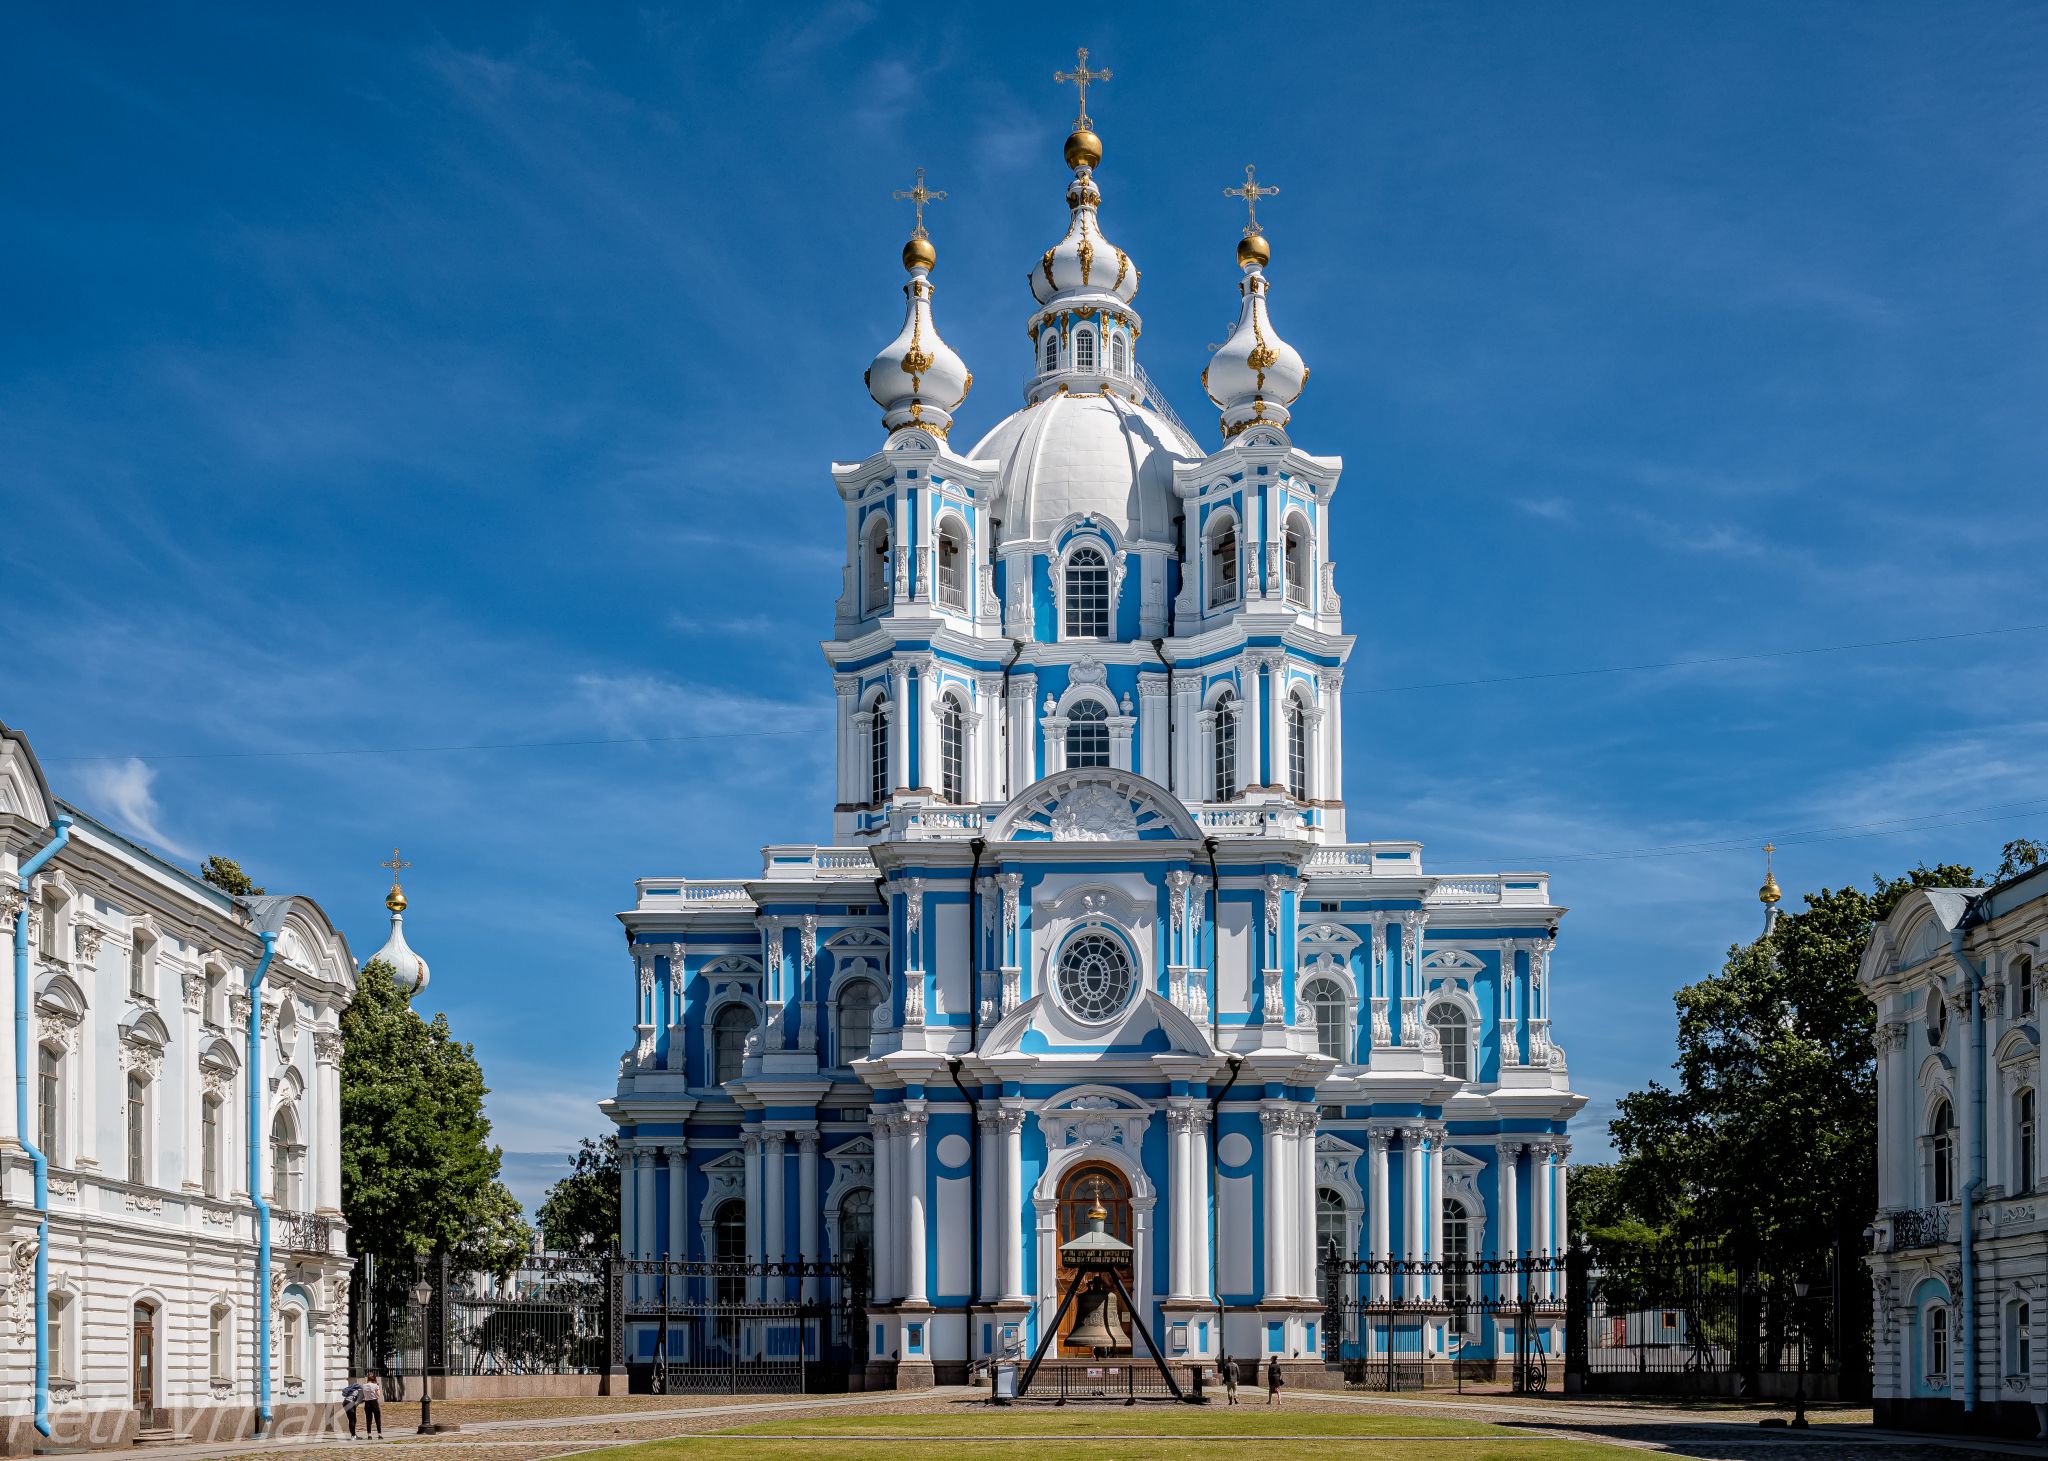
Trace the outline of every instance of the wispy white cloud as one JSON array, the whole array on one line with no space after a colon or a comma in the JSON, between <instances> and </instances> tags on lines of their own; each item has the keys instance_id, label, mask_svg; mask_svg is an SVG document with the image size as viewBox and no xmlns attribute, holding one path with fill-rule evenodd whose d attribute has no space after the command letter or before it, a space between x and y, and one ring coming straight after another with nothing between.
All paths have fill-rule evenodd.
<instances>
[{"instance_id":1,"label":"wispy white cloud","mask_svg":"<svg viewBox=\"0 0 2048 1461\"><path fill-rule=\"evenodd\" d=\"M152 790L157 772L140 759L130 757L117 763L88 765L79 775L86 792L87 810L98 816L108 816L117 827L156 851L189 861L197 855L193 848L163 829L162 811Z\"/></svg>"},{"instance_id":2,"label":"wispy white cloud","mask_svg":"<svg viewBox=\"0 0 2048 1461\"><path fill-rule=\"evenodd\" d=\"M1572 504L1563 498L1551 496L1539 498L1519 498L1514 504L1519 510L1532 517L1551 522L1565 523L1573 521L1576 515Z\"/></svg>"}]
</instances>

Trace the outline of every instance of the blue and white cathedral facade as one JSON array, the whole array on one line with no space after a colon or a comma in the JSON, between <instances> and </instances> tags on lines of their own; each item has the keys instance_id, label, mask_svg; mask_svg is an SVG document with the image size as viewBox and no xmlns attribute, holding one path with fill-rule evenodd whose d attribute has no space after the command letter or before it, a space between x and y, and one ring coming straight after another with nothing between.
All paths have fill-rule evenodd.
<instances>
[{"instance_id":1,"label":"blue and white cathedral facade","mask_svg":"<svg viewBox=\"0 0 2048 1461\"><path fill-rule=\"evenodd\" d=\"M1099 1199L1134 1252L1133 1298L1170 1358L1322 1360L1321 1257L1431 1261L1557 1252L1564 1246L1566 1121L1578 1109L1548 1005L1551 954L1561 914L1542 872L1434 875L1412 840L1352 840L1341 790L1346 634L1328 549L1341 461L1295 445L1293 409L1310 373L1269 313L1268 245L1254 223L1239 244L1238 322L1202 377L1221 418L1213 450L1182 426L1139 365L1138 265L1102 232L1098 140L1083 119L1066 143L1068 227L1029 268L1029 375L1022 404L963 452L951 435L973 379L933 318L935 252L921 225L907 247L904 325L866 371L885 434L869 456L832 467L845 518L846 577L826 652L838 698L833 846L769 845L753 878L643 878L624 921L636 965L635 1036L607 1110L620 1134L623 1242L630 1257L858 1262L871 1279L863 1342L869 1383L915 1385L961 1376L976 1359L1037 1345L1063 1288L1058 1251ZM1489 1320L1432 1323L1422 1341L1432 1357L1508 1352ZM629 1358L655 1355L653 1324L632 1330ZM1374 1279L1396 1290L1446 1278Z\"/></svg>"}]
</instances>

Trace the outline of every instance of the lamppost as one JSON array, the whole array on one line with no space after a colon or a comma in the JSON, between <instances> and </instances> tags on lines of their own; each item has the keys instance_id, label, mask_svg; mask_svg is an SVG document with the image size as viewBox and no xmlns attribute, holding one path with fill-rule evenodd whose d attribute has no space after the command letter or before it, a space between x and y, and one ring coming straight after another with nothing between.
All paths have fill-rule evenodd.
<instances>
[{"instance_id":1,"label":"lamppost","mask_svg":"<svg viewBox=\"0 0 2048 1461\"><path fill-rule=\"evenodd\" d=\"M1807 1366L1807 1331L1808 1321L1806 1304L1811 1284L1802 1277L1794 1282L1799 1334L1799 1367L1795 1397L1795 1415L1790 1424L1792 1428L1807 1428L1805 1378Z\"/></svg>"},{"instance_id":2,"label":"lamppost","mask_svg":"<svg viewBox=\"0 0 2048 1461\"><path fill-rule=\"evenodd\" d=\"M414 1299L420 1309L420 1356L419 1373L421 1396L421 1415L418 1434L430 1435L438 1432L431 1420L431 1401L428 1377L428 1328L430 1316L428 1306L432 1297L432 1286L428 1277L428 1254L420 1253L417 1258L419 1276L411 1291Z\"/></svg>"}]
</instances>

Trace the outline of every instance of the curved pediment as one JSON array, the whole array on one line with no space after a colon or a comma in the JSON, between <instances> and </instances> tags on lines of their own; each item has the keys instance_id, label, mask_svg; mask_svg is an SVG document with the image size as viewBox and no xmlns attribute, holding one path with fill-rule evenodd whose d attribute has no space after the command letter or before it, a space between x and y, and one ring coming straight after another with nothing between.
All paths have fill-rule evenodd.
<instances>
[{"instance_id":1,"label":"curved pediment","mask_svg":"<svg viewBox=\"0 0 2048 1461\"><path fill-rule=\"evenodd\" d=\"M998 815L993 830L993 841L1114 842L1173 840L1199 841L1202 833L1172 793L1137 773L1101 768L1080 768L1055 774L1029 786Z\"/></svg>"},{"instance_id":2,"label":"curved pediment","mask_svg":"<svg viewBox=\"0 0 2048 1461\"><path fill-rule=\"evenodd\" d=\"M1175 1006L1148 990L1143 992L1120 1018L1108 1025L1092 1026L1073 1021L1054 1001L1041 994L1022 1002L992 1029L980 1049L983 1055L1019 1054L1057 1056L1064 1054L1090 1058L1106 1055L1150 1056L1177 1052L1207 1057L1212 1053L1205 1031Z\"/></svg>"}]
</instances>

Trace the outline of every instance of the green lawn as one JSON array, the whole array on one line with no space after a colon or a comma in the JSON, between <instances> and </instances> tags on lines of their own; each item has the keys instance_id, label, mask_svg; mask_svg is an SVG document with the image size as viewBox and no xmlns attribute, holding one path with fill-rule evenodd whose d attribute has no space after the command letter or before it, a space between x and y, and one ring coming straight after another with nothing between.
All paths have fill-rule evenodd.
<instances>
[{"instance_id":1,"label":"green lawn","mask_svg":"<svg viewBox=\"0 0 2048 1461\"><path fill-rule=\"evenodd\" d=\"M1138 1461L1229 1455L1247 1461L1298 1461L1307 1440L1319 1457L1396 1456L1411 1461L1614 1461L1624 1448L1524 1433L1512 1427L1433 1416L1338 1414L1283 1410L1164 1407L983 1410L964 1406L952 1411L828 1416L774 1420L608 1452L607 1461L665 1458L799 1458L837 1451L848 1460L879 1458L890 1445L938 1440L969 1451L976 1461L1045 1461L1046 1442L1072 1442L1075 1456L1128 1458Z\"/></svg>"}]
</instances>

